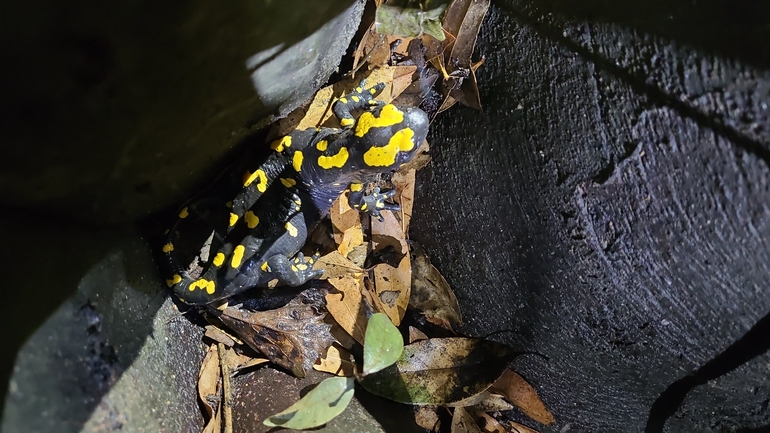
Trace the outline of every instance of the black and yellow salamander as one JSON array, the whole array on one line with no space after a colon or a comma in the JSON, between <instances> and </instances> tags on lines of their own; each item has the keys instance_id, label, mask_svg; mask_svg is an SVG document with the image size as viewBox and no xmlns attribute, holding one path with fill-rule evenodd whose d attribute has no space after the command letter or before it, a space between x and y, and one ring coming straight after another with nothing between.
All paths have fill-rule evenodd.
<instances>
[{"instance_id":1,"label":"black and yellow salamander","mask_svg":"<svg viewBox=\"0 0 770 433\"><path fill-rule=\"evenodd\" d=\"M418 108L376 102L373 98L385 85L381 83L366 90L364 81L353 92L338 99L331 108L343 128L314 128L294 131L271 144L273 151L262 164L246 171L234 197L214 196L197 200L180 210L177 222L169 231L162 249L167 286L186 304L205 304L233 296L253 287L263 286L274 278L284 285L297 286L322 275L323 270L313 270L314 257L304 257L300 251L305 243L309 230L328 214L332 203L349 187L349 205L378 218L382 209L398 209L397 205L385 202L395 191L381 192L377 189L367 194L363 184L374 175L394 170L411 160L426 137L429 124L427 114ZM183 261L179 256L181 250L194 252L195 257ZM366 109L356 120L350 111Z\"/></svg>"}]
</instances>

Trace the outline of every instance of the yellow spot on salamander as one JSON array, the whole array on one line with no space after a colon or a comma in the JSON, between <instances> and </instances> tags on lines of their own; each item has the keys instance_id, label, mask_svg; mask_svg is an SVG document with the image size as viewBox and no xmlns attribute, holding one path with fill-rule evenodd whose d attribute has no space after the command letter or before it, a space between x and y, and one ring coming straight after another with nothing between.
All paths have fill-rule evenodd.
<instances>
[{"instance_id":1,"label":"yellow spot on salamander","mask_svg":"<svg viewBox=\"0 0 770 433\"><path fill-rule=\"evenodd\" d=\"M162 251L165 253L171 252L174 250L174 246L173 243L170 242L164 245L163 244Z\"/></svg>"},{"instance_id":2,"label":"yellow spot on salamander","mask_svg":"<svg viewBox=\"0 0 770 433\"><path fill-rule=\"evenodd\" d=\"M385 127L395 125L402 122L404 118L404 113L392 104L387 104L380 110L379 117L375 117L373 113L369 112L365 112L360 116L356 127L355 136L362 137L367 134L370 129L376 127Z\"/></svg>"},{"instance_id":3,"label":"yellow spot on salamander","mask_svg":"<svg viewBox=\"0 0 770 433\"><path fill-rule=\"evenodd\" d=\"M233 268L237 268L241 265L243 258L245 248L243 245L239 245L234 248L231 261L231 267Z\"/></svg>"},{"instance_id":4,"label":"yellow spot on salamander","mask_svg":"<svg viewBox=\"0 0 770 433\"><path fill-rule=\"evenodd\" d=\"M342 97L338 99L338 101L343 104L347 104L348 102L346 98Z\"/></svg>"},{"instance_id":5,"label":"yellow spot on salamander","mask_svg":"<svg viewBox=\"0 0 770 433\"><path fill-rule=\"evenodd\" d=\"M328 142L325 140L320 140L316 145L317 150L322 152L326 150L328 145Z\"/></svg>"},{"instance_id":6,"label":"yellow spot on salamander","mask_svg":"<svg viewBox=\"0 0 770 433\"><path fill-rule=\"evenodd\" d=\"M297 237L298 235L298 229L293 225L289 222L288 221L285 225L285 228L288 232L291 237Z\"/></svg>"},{"instance_id":7,"label":"yellow spot on salamander","mask_svg":"<svg viewBox=\"0 0 770 433\"><path fill-rule=\"evenodd\" d=\"M214 266L218 267L222 265L223 264L225 259L225 255L221 252L218 252L214 258L213 261Z\"/></svg>"},{"instance_id":8,"label":"yellow spot on salamander","mask_svg":"<svg viewBox=\"0 0 770 433\"><path fill-rule=\"evenodd\" d=\"M296 185L296 180L291 178L280 178L281 183L287 188L290 188Z\"/></svg>"},{"instance_id":9,"label":"yellow spot on salamander","mask_svg":"<svg viewBox=\"0 0 770 433\"><path fill-rule=\"evenodd\" d=\"M251 229L256 228L259 223L259 217L256 215L250 210L245 213L244 218L248 228Z\"/></svg>"},{"instance_id":10,"label":"yellow spot on salamander","mask_svg":"<svg viewBox=\"0 0 770 433\"><path fill-rule=\"evenodd\" d=\"M370 88L369 90L370 94L374 95L374 93L375 95L377 91L376 88Z\"/></svg>"},{"instance_id":11,"label":"yellow spot on salamander","mask_svg":"<svg viewBox=\"0 0 770 433\"><path fill-rule=\"evenodd\" d=\"M176 274L170 279L168 279L167 278L166 283L169 288L176 284L178 284L182 279L180 275Z\"/></svg>"},{"instance_id":12,"label":"yellow spot on salamander","mask_svg":"<svg viewBox=\"0 0 770 433\"><path fill-rule=\"evenodd\" d=\"M357 96L353 95L352 97L351 95L351 99L355 102L358 103L360 100L361 99ZM360 94L360 91L359 92Z\"/></svg>"},{"instance_id":13,"label":"yellow spot on salamander","mask_svg":"<svg viewBox=\"0 0 770 433\"><path fill-rule=\"evenodd\" d=\"M188 207L184 207L178 214L179 218L183 219L189 216Z\"/></svg>"},{"instance_id":14,"label":"yellow spot on salamander","mask_svg":"<svg viewBox=\"0 0 770 433\"><path fill-rule=\"evenodd\" d=\"M246 187L250 186L257 179L257 188L259 192L265 192L267 185L267 178L266 174L263 169L259 169L252 173L248 171L244 174L243 181L243 186Z\"/></svg>"},{"instance_id":15,"label":"yellow spot on salamander","mask_svg":"<svg viewBox=\"0 0 770 433\"><path fill-rule=\"evenodd\" d=\"M235 214L234 213L230 213L229 220L229 226L231 227L235 225L239 217Z\"/></svg>"},{"instance_id":16,"label":"yellow spot on salamander","mask_svg":"<svg viewBox=\"0 0 770 433\"><path fill-rule=\"evenodd\" d=\"M298 272L298 268L296 266L292 265L291 268L292 271L297 272Z\"/></svg>"},{"instance_id":17,"label":"yellow spot on salamander","mask_svg":"<svg viewBox=\"0 0 770 433\"><path fill-rule=\"evenodd\" d=\"M350 190L353 192L357 192L362 190L363 188L363 184L359 183L353 183L351 184L350 185Z\"/></svg>"},{"instance_id":18,"label":"yellow spot on salamander","mask_svg":"<svg viewBox=\"0 0 770 433\"><path fill-rule=\"evenodd\" d=\"M305 270L309 267L305 264L297 264L296 267L300 270Z\"/></svg>"},{"instance_id":19,"label":"yellow spot on salamander","mask_svg":"<svg viewBox=\"0 0 770 433\"><path fill-rule=\"evenodd\" d=\"M272 149L278 152L282 152L286 147L290 147L292 143L292 139L291 136L287 135L288 136L285 136L280 139L276 140L271 143L271 149Z\"/></svg>"},{"instance_id":20,"label":"yellow spot on salamander","mask_svg":"<svg viewBox=\"0 0 770 433\"><path fill-rule=\"evenodd\" d=\"M293 167L295 171L300 172L304 156L303 155L301 151L296 151L294 154L292 162Z\"/></svg>"},{"instance_id":21,"label":"yellow spot on salamander","mask_svg":"<svg viewBox=\"0 0 770 433\"><path fill-rule=\"evenodd\" d=\"M189 289L190 291L194 291L197 289L205 290L209 295L213 295L215 292L215 285L214 281L203 279L198 279L190 284Z\"/></svg>"},{"instance_id":22,"label":"yellow spot on salamander","mask_svg":"<svg viewBox=\"0 0 770 433\"><path fill-rule=\"evenodd\" d=\"M260 269L264 272L268 272L269 270L268 262L263 262L263 263L260 267Z\"/></svg>"},{"instance_id":23,"label":"yellow spot on salamander","mask_svg":"<svg viewBox=\"0 0 770 433\"><path fill-rule=\"evenodd\" d=\"M414 133L411 128L403 128L393 135L386 146L378 147L372 147L364 153L363 157L364 161L368 166L377 167L385 167L395 164L397 154L401 151L409 151L414 148L414 144L412 140Z\"/></svg>"},{"instance_id":24,"label":"yellow spot on salamander","mask_svg":"<svg viewBox=\"0 0 770 433\"><path fill-rule=\"evenodd\" d=\"M360 206L360 208L363 212L364 211L367 209L367 205L365 202L364 204Z\"/></svg>"},{"instance_id":25,"label":"yellow spot on salamander","mask_svg":"<svg viewBox=\"0 0 770 433\"><path fill-rule=\"evenodd\" d=\"M360 87L356 87L355 90L355 92L360 93L364 92L362 91L364 90ZM353 96L353 98L358 98L355 96ZM357 102L357 99L355 99L353 100Z\"/></svg>"},{"instance_id":26,"label":"yellow spot on salamander","mask_svg":"<svg viewBox=\"0 0 770 433\"><path fill-rule=\"evenodd\" d=\"M344 166L347 161L349 157L349 153L346 147L341 147L337 154L330 156L322 156L324 155L318 157L318 165L325 169L330 169L334 167L340 168Z\"/></svg>"},{"instance_id":27,"label":"yellow spot on salamander","mask_svg":"<svg viewBox=\"0 0 770 433\"><path fill-rule=\"evenodd\" d=\"M340 119L340 125L344 127L352 126L355 122L355 119L353 118L344 118Z\"/></svg>"}]
</instances>

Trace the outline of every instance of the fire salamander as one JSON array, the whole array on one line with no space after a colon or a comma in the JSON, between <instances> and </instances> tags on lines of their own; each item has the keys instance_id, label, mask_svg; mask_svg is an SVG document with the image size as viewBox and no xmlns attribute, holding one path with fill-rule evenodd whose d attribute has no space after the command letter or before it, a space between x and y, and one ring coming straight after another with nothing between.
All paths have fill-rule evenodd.
<instances>
[{"instance_id":1,"label":"fire salamander","mask_svg":"<svg viewBox=\"0 0 770 433\"><path fill-rule=\"evenodd\" d=\"M298 286L323 274L323 270L313 270L313 264L318 256L304 257L300 250L305 243L309 230L329 212L332 203L349 187L349 205L380 219L382 209L398 210L398 206L386 202L395 191L365 193L364 183L374 175L394 170L411 160L426 137L429 123L426 113L418 108L376 102L373 98L385 85L381 83L366 90L363 81L354 91L335 101L332 109L342 128L314 128L294 131L271 144L273 151L263 163L245 172L234 197L210 196L195 201L181 210L176 223L169 231L162 249L167 286L186 304L206 304L233 296L253 287L263 286L274 278L285 285ZM182 261L180 251L194 251L195 258ZM350 111L366 109L356 120Z\"/></svg>"}]
</instances>

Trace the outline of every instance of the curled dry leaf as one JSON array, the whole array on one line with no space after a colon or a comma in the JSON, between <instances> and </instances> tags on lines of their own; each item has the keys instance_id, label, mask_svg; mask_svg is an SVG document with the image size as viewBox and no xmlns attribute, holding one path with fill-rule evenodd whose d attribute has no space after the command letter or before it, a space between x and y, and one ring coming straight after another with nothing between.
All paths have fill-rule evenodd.
<instances>
[{"instance_id":1,"label":"curled dry leaf","mask_svg":"<svg viewBox=\"0 0 770 433\"><path fill-rule=\"evenodd\" d=\"M366 376L360 382L362 386L372 393L399 402L413 404L438 404L443 405L467 399L486 390L498 378L508 365L519 353L505 345L487 340L468 338L435 338L406 345L398 361L393 365L378 372Z\"/></svg>"},{"instance_id":2,"label":"curled dry leaf","mask_svg":"<svg viewBox=\"0 0 770 433\"><path fill-rule=\"evenodd\" d=\"M447 404L448 407L464 407L470 410L474 410L488 412L500 411L513 409L514 406L506 401L500 396L487 391L485 391L468 398L457 402Z\"/></svg>"},{"instance_id":3,"label":"curled dry leaf","mask_svg":"<svg viewBox=\"0 0 770 433\"><path fill-rule=\"evenodd\" d=\"M230 307L221 312L220 319L253 349L265 354L273 363L290 371L298 377L304 377L306 372L312 367L318 357L334 342L334 338L329 332L331 325L324 323L323 318L325 314L320 296L309 294L307 290L283 307L274 310L255 312L245 311Z\"/></svg>"},{"instance_id":4,"label":"curled dry leaf","mask_svg":"<svg viewBox=\"0 0 770 433\"><path fill-rule=\"evenodd\" d=\"M337 323L351 336L362 345L364 341L367 321L366 308L362 298L361 291L363 276L356 277L349 275L344 275L339 277L331 278L328 281L338 290L335 292L331 292L326 295L326 299L327 309Z\"/></svg>"},{"instance_id":5,"label":"curled dry leaf","mask_svg":"<svg viewBox=\"0 0 770 433\"><path fill-rule=\"evenodd\" d=\"M221 397L220 381L221 373L217 344L209 345L208 350L201 365L198 382L198 394L206 413L205 416L207 422L203 432L219 432L221 428Z\"/></svg>"},{"instance_id":6,"label":"curled dry leaf","mask_svg":"<svg viewBox=\"0 0 770 433\"><path fill-rule=\"evenodd\" d=\"M409 304L423 313L427 321L450 330L462 325L460 310L455 294L447 282L437 269L432 264L424 249L416 242L410 241L412 265L412 286Z\"/></svg>"},{"instance_id":7,"label":"curled dry leaf","mask_svg":"<svg viewBox=\"0 0 770 433\"><path fill-rule=\"evenodd\" d=\"M403 222L402 226L404 234L408 232L409 225L412 213L414 198L414 191L416 170L412 169L404 170L402 169L393 174L391 180L397 192L397 194L395 198L401 207L400 216Z\"/></svg>"},{"instance_id":8,"label":"curled dry leaf","mask_svg":"<svg viewBox=\"0 0 770 433\"><path fill-rule=\"evenodd\" d=\"M519 375L510 369L506 369L500 377L493 385L491 390L503 395L512 403L518 407L521 411L534 420L545 425L549 425L555 422L554 417L539 397L533 387L529 384Z\"/></svg>"},{"instance_id":9,"label":"curled dry leaf","mask_svg":"<svg viewBox=\"0 0 770 433\"><path fill-rule=\"evenodd\" d=\"M454 411L452 419L451 429L451 433L482 433L482 432L473 416L465 409L461 407L457 407Z\"/></svg>"},{"instance_id":10,"label":"curled dry leaf","mask_svg":"<svg viewBox=\"0 0 770 433\"><path fill-rule=\"evenodd\" d=\"M471 411L479 426L482 432L487 433L508 433L504 426L498 421L491 416L483 412L479 411Z\"/></svg>"},{"instance_id":11,"label":"curled dry leaf","mask_svg":"<svg viewBox=\"0 0 770 433\"><path fill-rule=\"evenodd\" d=\"M328 349L327 353L318 360L313 367L316 370L326 372L340 376L350 377L354 375L355 365L352 356L348 350L336 343L335 343Z\"/></svg>"}]
</instances>

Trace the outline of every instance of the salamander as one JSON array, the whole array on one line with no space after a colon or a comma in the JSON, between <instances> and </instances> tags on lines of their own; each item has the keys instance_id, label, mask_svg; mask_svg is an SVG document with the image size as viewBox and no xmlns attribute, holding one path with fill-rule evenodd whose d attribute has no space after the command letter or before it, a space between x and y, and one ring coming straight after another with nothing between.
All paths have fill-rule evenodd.
<instances>
[{"instance_id":1,"label":"salamander","mask_svg":"<svg viewBox=\"0 0 770 433\"><path fill-rule=\"evenodd\" d=\"M313 265L318 256L306 257L300 252L311 229L328 214L332 203L348 188L350 206L381 220L380 210L397 210L398 206L387 201L396 191L382 192L376 188L367 194L364 184L374 175L395 170L412 159L427 135L429 123L428 115L418 108L386 104L375 100L374 96L385 86L381 83L367 89L363 81L353 92L337 99L331 108L341 128L314 128L293 131L271 143L272 152L265 161L246 170L234 196L228 197L216 194L203 197L182 208L174 225L168 232L162 248L163 266L167 285L179 299L188 304L206 304L231 297L251 288L263 286L275 278L282 284L296 287L322 275L323 270L314 270ZM179 252L183 243L198 254L191 260L181 260ZM357 119L352 111L365 109Z\"/></svg>"}]
</instances>

